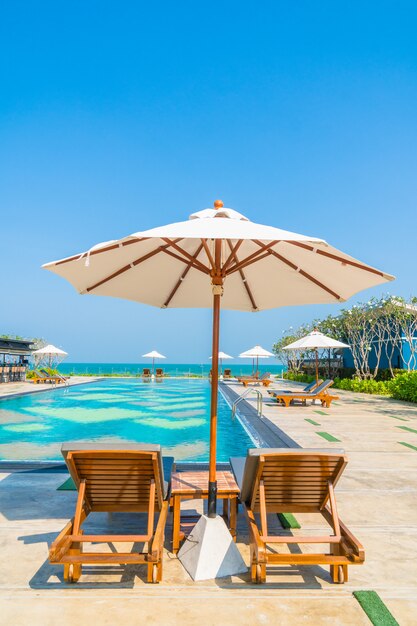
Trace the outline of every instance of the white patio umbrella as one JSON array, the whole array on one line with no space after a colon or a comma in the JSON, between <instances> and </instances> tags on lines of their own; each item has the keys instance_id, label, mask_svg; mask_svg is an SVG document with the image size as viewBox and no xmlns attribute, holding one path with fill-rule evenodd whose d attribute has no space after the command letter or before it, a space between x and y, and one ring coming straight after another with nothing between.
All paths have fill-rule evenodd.
<instances>
[{"instance_id":1,"label":"white patio umbrella","mask_svg":"<svg viewBox=\"0 0 417 626\"><path fill-rule=\"evenodd\" d=\"M314 330L304 337L284 347L285 350L315 350L316 382L318 382L318 350L328 348L326 349L349 348L349 345L341 342L325 335L317 330Z\"/></svg>"},{"instance_id":2,"label":"white patio umbrella","mask_svg":"<svg viewBox=\"0 0 417 626\"><path fill-rule=\"evenodd\" d=\"M216 451L220 308L248 311L256 311L283 306L317 303L340 303L359 291L393 280L392 276L359 261L331 246L323 240L252 222L240 213L224 207L222 201L216 201L213 209L207 209L191 214L188 220L138 232L123 238L98 244L86 252L49 263L43 267L67 279L80 293L123 298L160 307L213 307L212 342L212 376L210 422L209 488L209 517L216 517Z\"/></svg>"},{"instance_id":3,"label":"white patio umbrella","mask_svg":"<svg viewBox=\"0 0 417 626\"><path fill-rule=\"evenodd\" d=\"M165 359L166 357L158 352L154 350L146 354L142 355L142 357L147 358L152 358L152 372L154 375L154 371L155 359Z\"/></svg>"},{"instance_id":4,"label":"white patio umbrella","mask_svg":"<svg viewBox=\"0 0 417 626\"><path fill-rule=\"evenodd\" d=\"M235 358L221 351L218 352L218 357L220 365L220 370L222 375L222 373L223 359L228 360L226 359L231 359ZM212 356L208 357L212 360Z\"/></svg>"},{"instance_id":5,"label":"white patio umbrella","mask_svg":"<svg viewBox=\"0 0 417 626\"><path fill-rule=\"evenodd\" d=\"M32 352L36 364L46 361L49 367L52 367L52 364L58 365L60 363L68 356L68 353L58 348L51 344L49 344L39 349Z\"/></svg>"},{"instance_id":6,"label":"white patio umbrella","mask_svg":"<svg viewBox=\"0 0 417 626\"><path fill-rule=\"evenodd\" d=\"M240 354L238 358L252 358L253 364L253 371L254 369L254 360L256 357L256 374L258 371L258 364L259 358L269 358L274 356L274 354L270 352L258 345L257 345L252 348Z\"/></svg>"}]
</instances>

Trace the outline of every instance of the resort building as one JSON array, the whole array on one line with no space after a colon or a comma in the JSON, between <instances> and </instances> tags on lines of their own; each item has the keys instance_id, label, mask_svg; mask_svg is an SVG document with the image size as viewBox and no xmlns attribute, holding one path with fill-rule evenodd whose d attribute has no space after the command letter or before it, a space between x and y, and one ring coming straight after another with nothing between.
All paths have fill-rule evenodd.
<instances>
[{"instance_id":1,"label":"resort building","mask_svg":"<svg viewBox=\"0 0 417 626\"><path fill-rule=\"evenodd\" d=\"M32 340L23 340L0 338L0 383L20 381L24 381L26 376L26 371L33 348L34 349Z\"/></svg>"}]
</instances>

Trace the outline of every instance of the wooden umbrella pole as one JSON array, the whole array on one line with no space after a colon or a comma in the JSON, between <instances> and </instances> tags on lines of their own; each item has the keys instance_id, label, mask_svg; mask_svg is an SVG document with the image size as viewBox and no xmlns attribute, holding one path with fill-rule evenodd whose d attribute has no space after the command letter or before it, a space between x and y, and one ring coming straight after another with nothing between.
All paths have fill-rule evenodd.
<instances>
[{"instance_id":1,"label":"wooden umbrella pole","mask_svg":"<svg viewBox=\"0 0 417 626\"><path fill-rule=\"evenodd\" d=\"M217 423L218 389L219 357L218 358L219 348L220 317L221 296L223 288L223 280L220 272L221 256L221 240L216 240L215 245L215 268L213 268L212 282L213 288L213 316L212 339L212 373L211 396L210 419L210 437L208 503L208 517L212 518L216 517L217 486L216 475L216 457Z\"/></svg>"},{"instance_id":2,"label":"wooden umbrella pole","mask_svg":"<svg viewBox=\"0 0 417 626\"><path fill-rule=\"evenodd\" d=\"M318 366L318 351L317 347L315 351L316 363L316 384L318 384L319 375Z\"/></svg>"}]
</instances>

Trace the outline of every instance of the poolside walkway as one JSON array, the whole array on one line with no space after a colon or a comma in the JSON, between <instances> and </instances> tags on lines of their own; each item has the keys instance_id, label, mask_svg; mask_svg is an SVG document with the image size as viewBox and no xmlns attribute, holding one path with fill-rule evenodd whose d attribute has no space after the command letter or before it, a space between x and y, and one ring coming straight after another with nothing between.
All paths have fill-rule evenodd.
<instances>
[{"instance_id":1,"label":"poolside walkway","mask_svg":"<svg viewBox=\"0 0 417 626\"><path fill-rule=\"evenodd\" d=\"M417 611L417 450L398 443L403 442L417 447L417 409L411 405L382 398L340 392L341 399L328 410L319 406L282 408L265 397L263 408L265 426L275 433L282 432L301 447L344 448L351 460L336 492L340 515L365 546L366 564L350 568L350 581L344 585L332 585L327 569L319 567L302 568L286 567L268 570L267 585L252 586L247 575L196 583L192 582L178 561L170 552L171 519L168 523L163 583L155 586L146 584L144 567L111 567L101 570L90 567L77 585L65 585L62 581L62 568L50 566L47 559L48 545L74 511L75 491L56 491L67 475L56 470L5 473L0 476L0 545L3 566L0 572L0 623L16 625L61 625L90 620L97 623L217 625L238 624L242 626L256 624L279 625L368 625L369 620L352 595L353 590L376 590L402 626L414 624ZM89 529L105 529L123 522L123 528L137 526L135 517L97 514ZM240 513L238 527L238 546L247 563L249 559L245 521ZM314 532L318 527L314 518L296 514L304 532ZM200 501L184 502L187 508L200 510ZM330 442L317 433L327 433L340 441ZM243 387L230 383L231 388L242 394ZM256 402L250 395L249 404Z\"/></svg>"},{"instance_id":2,"label":"poolside walkway","mask_svg":"<svg viewBox=\"0 0 417 626\"><path fill-rule=\"evenodd\" d=\"M61 388L65 386L62 382L57 385L41 383L42 384L35 384L29 381L24 381L22 382L13 382L0 384L0 399L10 397L35 393L39 393ZM87 376L71 376L67 381L68 386L80 385L94 382L101 379L101 377Z\"/></svg>"}]
</instances>

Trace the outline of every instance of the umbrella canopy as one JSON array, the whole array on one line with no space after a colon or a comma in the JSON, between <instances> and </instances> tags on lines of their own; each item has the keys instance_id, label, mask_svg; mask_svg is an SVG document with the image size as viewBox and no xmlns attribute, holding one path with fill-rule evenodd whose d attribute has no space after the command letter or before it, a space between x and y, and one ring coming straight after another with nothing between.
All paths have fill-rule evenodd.
<instances>
[{"instance_id":1,"label":"umbrella canopy","mask_svg":"<svg viewBox=\"0 0 417 626\"><path fill-rule=\"evenodd\" d=\"M219 351L218 354L218 359L220 364L221 376L223 376L222 372L223 360L224 359L231 359L235 358L221 351ZM212 359L212 355L208 358Z\"/></svg>"},{"instance_id":2,"label":"umbrella canopy","mask_svg":"<svg viewBox=\"0 0 417 626\"><path fill-rule=\"evenodd\" d=\"M49 367L51 367L53 362L57 364L63 361L68 355L68 353L58 348L51 344L32 352L32 356L35 358L35 362L38 363L44 361L48 363Z\"/></svg>"},{"instance_id":3,"label":"umbrella canopy","mask_svg":"<svg viewBox=\"0 0 417 626\"><path fill-rule=\"evenodd\" d=\"M142 355L142 357L152 358L155 359L163 359L167 358L163 355L154 350L146 354Z\"/></svg>"},{"instance_id":4,"label":"umbrella canopy","mask_svg":"<svg viewBox=\"0 0 417 626\"><path fill-rule=\"evenodd\" d=\"M209 505L209 517L216 516L216 449L220 308L251 311L298 304L342 302L357 292L393 279L390 275L363 263L327 244L324 240L254 223L238 212L224 207L222 201L216 201L213 208L191 214L189 220L138 232L120 239L98 244L86 252L44 265L43 267L65 278L81 293L123 298L160 307L213 307L212 345L213 367L210 418Z\"/></svg>"},{"instance_id":5,"label":"umbrella canopy","mask_svg":"<svg viewBox=\"0 0 417 626\"><path fill-rule=\"evenodd\" d=\"M293 350L331 348L349 348L350 346L331 337L329 337L318 331L314 330L302 338L284 347L285 350Z\"/></svg>"},{"instance_id":6,"label":"umbrella canopy","mask_svg":"<svg viewBox=\"0 0 417 626\"><path fill-rule=\"evenodd\" d=\"M32 352L32 355L55 356L59 356L64 357L68 356L68 353L56 347L51 344L48 344L48 345Z\"/></svg>"},{"instance_id":7,"label":"umbrella canopy","mask_svg":"<svg viewBox=\"0 0 417 626\"><path fill-rule=\"evenodd\" d=\"M154 375L155 365L155 359L165 359L166 357L158 352L154 350L146 354L142 355L142 357L152 358L152 372Z\"/></svg>"},{"instance_id":8,"label":"umbrella canopy","mask_svg":"<svg viewBox=\"0 0 417 626\"><path fill-rule=\"evenodd\" d=\"M259 358L269 358L274 356L274 354L266 350L260 346L257 345L252 348L244 352L239 355L240 358L252 358L253 362L253 370L255 370L254 364L254 360L256 357L256 374L258 371L258 362Z\"/></svg>"},{"instance_id":9,"label":"umbrella canopy","mask_svg":"<svg viewBox=\"0 0 417 626\"><path fill-rule=\"evenodd\" d=\"M218 358L221 359L232 359L235 358L221 351L219 351L218 354ZM208 358L212 359L212 356L211 356Z\"/></svg>"},{"instance_id":10,"label":"umbrella canopy","mask_svg":"<svg viewBox=\"0 0 417 626\"><path fill-rule=\"evenodd\" d=\"M315 350L316 372L316 382L318 382L318 350L326 348L328 349L349 348L349 345L327 336L316 330L314 330L304 337L284 347L285 350Z\"/></svg>"}]
</instances>

